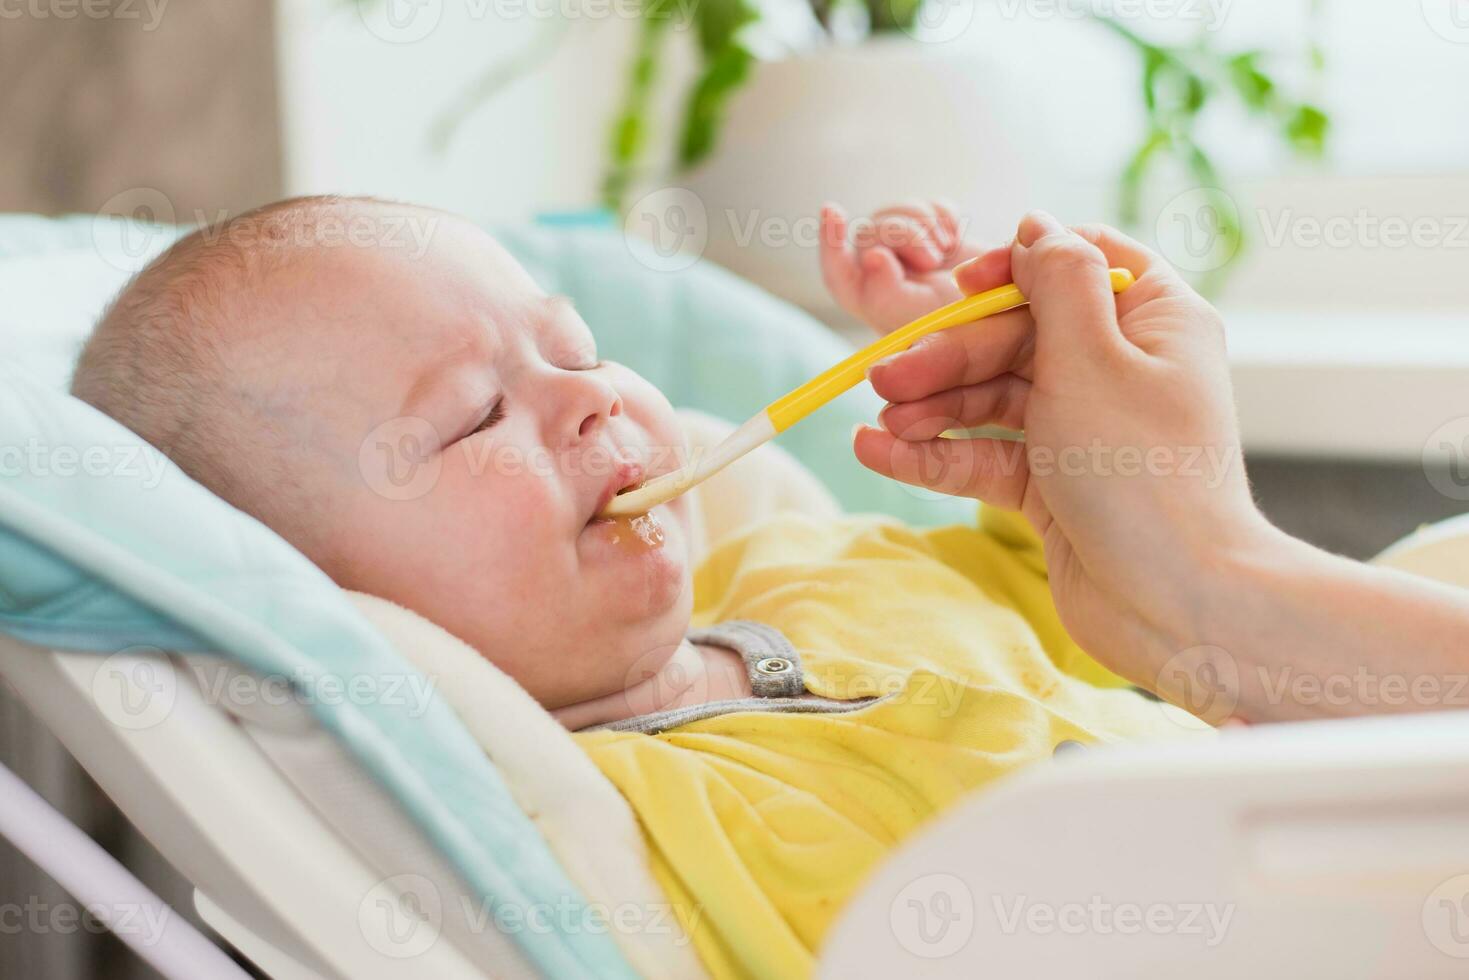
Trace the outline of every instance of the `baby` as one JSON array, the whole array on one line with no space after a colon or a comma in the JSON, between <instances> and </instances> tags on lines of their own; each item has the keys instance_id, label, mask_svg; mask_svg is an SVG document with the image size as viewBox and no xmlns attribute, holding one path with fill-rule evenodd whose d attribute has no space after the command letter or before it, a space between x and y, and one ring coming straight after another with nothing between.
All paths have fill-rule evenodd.
<instances>
[{"instance_id":1,"label":"baby","mask_svg":"<svg viewBox=\"0 0 1469 980\"><path fill-rule=\"evenodd\" d=\"M139 433L221 497L275 529L344 587L394 600L466 641L556 714L633 806L648 837L656 874L681 912L705 963L715 975L803 976L836 912L893 844L963 794L1070 743L1184 735L1181 715L1129 691L1070 642L1050 601L1040 543L1013 515L985 510L983 526L918 531L878 518L780 514L720 540L702 557L693 505L683 497L632 523L596 516L614 493L679 466L688 447L681 418L658 390L626 367L599 359L593 335L566 298L546 295L502 247L471 223L434 211L374 201L321 198L281 202L183 239L131 282L102 319L76 367L73 392ZM840 303L885 331L958 295L948 271L977 250L964 242L954 213L938 204L883 211L852 236L839 209L823 213L823 273ZM408 220L433 228L423 253L384 246L387 230ZM438 478L421 494L393 494L408 467L433 466ZM795 483L812 479L788 461L775 469Z\"/></svg>"}]
</instances>

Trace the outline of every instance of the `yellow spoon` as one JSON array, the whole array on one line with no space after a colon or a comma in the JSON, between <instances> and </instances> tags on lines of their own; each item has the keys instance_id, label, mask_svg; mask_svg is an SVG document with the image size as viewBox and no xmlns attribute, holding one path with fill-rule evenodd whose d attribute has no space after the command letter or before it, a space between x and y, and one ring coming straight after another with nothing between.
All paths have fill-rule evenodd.
<instances>
[{"instance_id":1,"label":"yellow spoon","mask_svg":"<svg viewBox=\"0 0 1469 980\"><path fill-rule=\"evenodd\" d=\"M1029 302L1013 283L958 300L885 335L769 405L737 429L704 458L615 496L604 509L601 516L625 516L641 514L678 496L712 476L864 380L868 368L885 357L908 348L922 336L989 317L1023 306ZM1111 283L1114 293L1122 293L1134 283L1134 275L1126 269L1111 269Z\"/></svg>"}]
</instances>

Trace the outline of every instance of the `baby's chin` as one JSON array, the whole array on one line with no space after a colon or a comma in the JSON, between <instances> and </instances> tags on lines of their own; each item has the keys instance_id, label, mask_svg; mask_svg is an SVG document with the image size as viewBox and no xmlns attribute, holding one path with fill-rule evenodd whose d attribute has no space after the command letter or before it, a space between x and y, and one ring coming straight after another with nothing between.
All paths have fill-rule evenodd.
<instances>
[{"instance_id":1,"label":"baby's chin","mask_svg":"<svg viewBox=\"0 0 1469 980\"><path fill-rule=\"evenodd\" d=\"M577 548L583 572L603 595L605 607L634 620L659 616L673 609L691 590L687 528L665 505L654 508L649 514L628 518L598 518L588 523L578 536Z\"/></svg>"}]
</instances>

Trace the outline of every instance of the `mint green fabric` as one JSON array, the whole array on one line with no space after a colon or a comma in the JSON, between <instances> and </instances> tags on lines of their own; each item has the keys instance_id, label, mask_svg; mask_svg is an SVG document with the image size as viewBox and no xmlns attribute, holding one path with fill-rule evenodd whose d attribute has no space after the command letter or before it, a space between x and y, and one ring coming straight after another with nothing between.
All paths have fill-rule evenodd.
<instances>
[{"instance_id":1,"label":"mint green fabric","mask_svg":"<svg viewBox=\"0 0 1469 980\"><path fill-rule=\"evenodd\" d=\"M315 715L395 797L481 899L522 908L586 909L586 902L513 799L501 776L446 704L435 697L420 705L386 695L415 673L345 599L341 590L288 543L171 467L154 479L146 469L125 466L124 453L144 450L136 436L75 398L24 378L15 367L0 364L0 449L27 448L23 464L8 458L0 493L0 629L37 643L105 652L143 646L221 652L260 674L283 677L305 693ZM521 930L512 935L532 963L549 976L635 976L608 935L575 929L550 932ZM325 696L330 692L361 691L361 696Z\"/></svg>"}]
</instances>

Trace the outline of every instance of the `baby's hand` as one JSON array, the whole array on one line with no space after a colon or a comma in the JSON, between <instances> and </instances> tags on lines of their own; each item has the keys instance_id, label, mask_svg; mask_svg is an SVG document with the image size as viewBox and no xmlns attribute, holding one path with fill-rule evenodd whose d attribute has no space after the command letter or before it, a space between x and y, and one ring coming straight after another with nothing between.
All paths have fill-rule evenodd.
<instances>
[{"instance_id":1,"label":"baby's hand","mask_svg":"<svg viewBox=\"0 0 1469 980\"><path fill-rule=\"evenodd\" d=\"M830 293L844 309L884 334L963 295L950 279L953 267L981 253L981 246L963 240L960 220L949 206L937 201L925 204L918 202L882 208L869 218L851 222L841 207L830 203L822 208L820 246L822 274Z\"/></svg>"}]
</instances>

